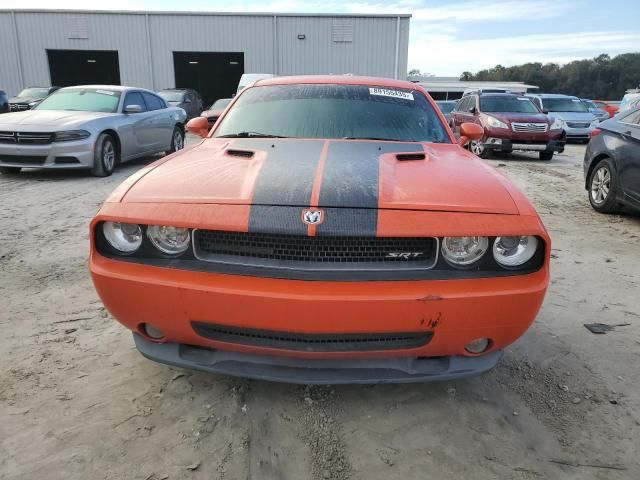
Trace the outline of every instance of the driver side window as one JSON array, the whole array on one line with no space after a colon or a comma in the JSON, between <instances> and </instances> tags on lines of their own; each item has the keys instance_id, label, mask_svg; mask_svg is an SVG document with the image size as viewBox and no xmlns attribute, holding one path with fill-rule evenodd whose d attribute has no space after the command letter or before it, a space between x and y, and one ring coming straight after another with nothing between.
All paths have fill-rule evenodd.
<instances>
[{"instance_id":1,"label":"driver side window","mask_svg":"<svg viewBox=\"0 0 640 480\"><path fill-rule=\"evenodd\" d=\"M142 112L148 111L143 98L140 92L130 92L126 95L123 106L123 111L130 105L138 105L142 108Z\"/></svg>"}]
</instances>

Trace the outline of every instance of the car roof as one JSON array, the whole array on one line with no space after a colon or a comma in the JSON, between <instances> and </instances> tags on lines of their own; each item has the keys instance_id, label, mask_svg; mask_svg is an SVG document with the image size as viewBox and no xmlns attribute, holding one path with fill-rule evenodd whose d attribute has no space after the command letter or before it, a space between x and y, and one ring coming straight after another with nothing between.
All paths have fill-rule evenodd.
<instances>
[{"instance_id":1,"label":"car roof","mask_svg":"<svg viewBox=\"0 0 640 480\"><path fill-rule=\"evenodd\" d=\"M534 94L526 94L529 96L534 96L544 98L577 98L579 97L569 95L561 94L556 94L540 93L536 93Z\"/></svg>"},{"instance_id":2,"label":"car roof","mask_svg":"<svg viewBox=\"0 0 640 480\"><path fill-rule=\"evenodd\" d=\"M420 86L412 82L387 78L349 75L300 75L296 76L275 77L267 79L263 79L259 80L252 85L257 86L280 85L311 84L329 84L352 85L375 86L381 86L414 90L422 89Z\"/></svg>"},{"instance_id":3,"label":"car roof","mask_svg":"<svg viewBox=\"0 0 640 480\"><path fill-rule=\"evenodd\" d=\"M73 85L75 86L64 87L63 89L91 88L96 89L113 90L111 91L125 92L133 90L138 91L143 91L149 93L155 94L155 92L147 89L136 87L125 86L105 85Z\"/></svg>"}]
</instances>

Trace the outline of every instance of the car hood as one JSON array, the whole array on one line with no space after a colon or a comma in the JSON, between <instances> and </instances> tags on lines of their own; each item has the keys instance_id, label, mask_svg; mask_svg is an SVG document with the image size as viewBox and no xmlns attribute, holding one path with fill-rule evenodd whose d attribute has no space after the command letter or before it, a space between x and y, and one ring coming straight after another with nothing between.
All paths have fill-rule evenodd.
<instances>
[{"instance_id":1,"label":"car hood","mask_svg":"<svg viewBox=\"0 0 640 480\"><path fill-rule=\"evenodd\" d=\"M591 113L587 112L549 112L549 116L555 118L559 118L564 120L575 121L584 121L584 122L588 121L590 122L596 119L595 115Z\"/></svg>"},{"instance_id":2,"label":"car hood","mask_svg":"<svg viewBox=\"0 0 640 480\"><path fill-rule=\"evenodd\" d=\"M505 112L487 112L486 115L492 116L504 122L511 122L534 123L550 123L547 115L540 113L527 113Z\"/></svg>"},{"instance_id":3,"label":"car hood","mask_svg":"<svg viewBox=\"0 0 640 480\"><path fill-rule=\"evenodd\" d=\"M34 101L42 100L45 97L12 97L10 98L9 99L9 103L15 104L16 103L30 103Z\"/></svg>"},{"instance_id":4,"label":"car hood","mask_svg":"<svg viewBox=\"0 0 640 480\"><path fill-rule=\"evenodd\" d=\"M224 109L209 109L211 110L206 110L201 113L201 116L208 117L220 117L221 115L224 111Z\"/></svg>"},{"instance_id":5,"label":"car hood","mask_svg":"<svg viewBox=\"0 0 640 480\"><path fill-rule=\"evenodd\" d=\"M35 110L5 114L0 117L0 130L15 130L19 131L36 127L43 127L49 129L61 130L67 128L74 127L85 123L89 121L110 116L117 115L113 113L93 112L59 111L49 110Z\"/></svg>"},{"instance_id":6,"label":"car hood","mask_svg":"<svg viewBox=\"0 0 640 480\"><path fill-rule=\"evenodd\" d=\"M506 186L507 180L470 153L455 144L430 144L370 141L297 139L207 139L197 146L180 153L142 176L123 197L123 202L162 203L264 205L308 207L312 197L317 198L319 207L368 208L518 214L518 209Z\"/></svg>"}]
</instances>

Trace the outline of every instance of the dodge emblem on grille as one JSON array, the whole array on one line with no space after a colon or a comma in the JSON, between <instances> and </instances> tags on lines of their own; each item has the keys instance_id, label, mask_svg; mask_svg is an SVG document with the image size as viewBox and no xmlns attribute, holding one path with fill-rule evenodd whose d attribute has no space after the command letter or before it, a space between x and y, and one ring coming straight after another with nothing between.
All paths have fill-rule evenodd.
<instances>
[{"instance_id":1,"label":"dodge emblem on grille","mask_svg":"<svg viewBox=\"0 0 640 480\"><path fill-rule=\"evenodd\" d=\"M314 225L322 223L324 215L322 210L316 209L306 209L302 211L302 218L303 222L307 224Z\"/></svg>"}]
</instances>

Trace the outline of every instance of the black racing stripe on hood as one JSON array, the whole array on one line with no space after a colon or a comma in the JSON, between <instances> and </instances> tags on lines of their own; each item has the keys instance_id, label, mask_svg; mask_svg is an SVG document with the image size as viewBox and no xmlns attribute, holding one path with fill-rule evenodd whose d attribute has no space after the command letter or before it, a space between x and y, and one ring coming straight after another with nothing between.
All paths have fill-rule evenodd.
<instances>
[{"instance_id":1,"label":"black racing stripe on hood","mask_svg":"<svg viewBox=\"0 0 640 480\"><path fill-rule=\"evenodd\" d=\"M304 223L301 218L303 207L270 206L262 205L252 205L250 211L248 231L252 233L282 234L295 235L307 235L307 224Z\"/></svg>"},{"instance_id":2,"label":"black racing stripe on hood","mask_svg":"<svg viewBox=\"0 0 640 480\"><path fill-rule=\"evenodd\" d=\"M378 208L379 170L379 157L383 154L393 152L412 152L423 151L422 145L417 143L383 142L353 141L332 141L329 146L325 163L319 198L319 207Z\"/></svg>"},{"instance_id":3,"label":"black racing stripe on hood","mask_svg":"<svg viewBox=\"0 0 640 480\"><path fill-rule=\"evenodd\" d=\"M267 139L240 139L233 142L233 149L248 149L265 151L267 155L265 162L260 171L257 178L252 198L252 205L279 205L304 207L309 205L313 183L324 142L323 140Z\"/></svg>"},{"instance_id":4,"label":"black racing stripe on hood","mask_svg":"<svg viewBox=\"0 0 640 480\"><path fill-rule=\"evenodd\" d=\"M325 217L323 222L316 227L316 236L356 236L371 237L376 236L377 230L377 221L378 209L333 208L324 208Z\"/></svg>"}]
</instances>

